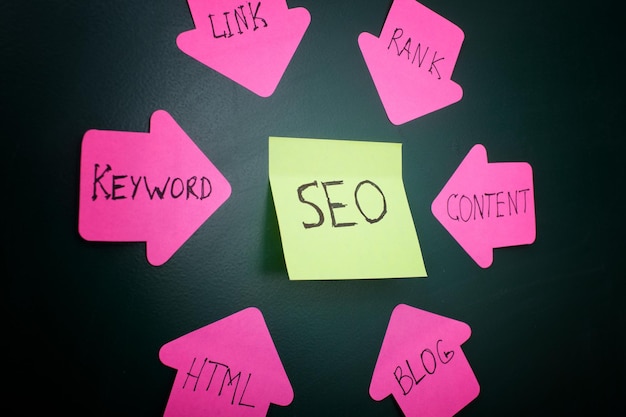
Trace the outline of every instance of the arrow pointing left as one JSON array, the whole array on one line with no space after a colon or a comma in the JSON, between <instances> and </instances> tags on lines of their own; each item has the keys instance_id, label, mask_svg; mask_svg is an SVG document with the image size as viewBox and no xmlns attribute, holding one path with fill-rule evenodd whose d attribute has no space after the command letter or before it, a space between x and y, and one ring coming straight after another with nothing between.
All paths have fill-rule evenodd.
<instances>
[{"instance_id":1,"label":"arrow pointing left","mask_svg":"<svg viewBox=\"0 0 626 417\"><path fill-rule=\"evenodd\" d=\"M432 204L431 209L434 215L481 268L488 268L493 263L493 249L534 243L536 233L533 177L531 165L524 162L488 163L486 147L478 143L469 152Z\"/></svg>"},{"instance_id":2,"label":"arrow pointing left","mask_svg":"<svg viewBox=\"0 0 626 417\"><path fill-rule=\"evenodd\" d=\"M151 116L149 133L100 130L93 129L86 132L82 142L80 176L79 219L79 233L85 239L91 241L136 242L146 242L146 253L148 262L156 267L164 264L231 195L231 185L166 111L158 110Z\"/></svg>"}]
</instances>

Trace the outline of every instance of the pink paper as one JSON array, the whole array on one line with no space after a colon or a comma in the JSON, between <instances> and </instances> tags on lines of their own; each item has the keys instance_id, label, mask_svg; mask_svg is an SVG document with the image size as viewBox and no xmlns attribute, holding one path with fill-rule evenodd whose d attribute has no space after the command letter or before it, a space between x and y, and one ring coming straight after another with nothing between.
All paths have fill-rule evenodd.
<instances>
[{"instance_id":1,"label":"pink paper","mask_svg":"<svg viewBox=\"0 0 626 417\"><path fill-rule=\"evenodd\" d=\"M305 8L288 8L285 0L272 0L243 2L238 0L188 0L195 29L180 34L177 38L177 45L183 52L262 97L268 97L274 92L307 29L310 22L310 14Z\"/></svg>"},{"instance_id":2,"label":"pink paper","mask_svg":"<svg viewBox=\"0 0 626 417\"><path fill-rule=\"evenodd\" d=\"M503 247L534 243L536 232L532 167L526 162L488 163L486 149L479 144L473 147L433 202L431 208L433 214L475 262L484 269L493 263L493 249Z\"/></svg>"},{"instance_id":3,"label":"pink paper","mask_svg":"<svg viewBox=\"0 0 626 417\"><path fill-rule=\"evenodd\" d=\"M211 215L230 197L231 185L166 111L158 110L151 116L149 133L97 130L88 130L83 137L80 174L79 233L85 239L91 241L134 242L146 242L147 259L152 265L159 266L166 262Z\"/></svg>"},{"instance_id":4,"label":"pink paper","mask_svg":"<svg viewBox=\"0 0 626 417\"><path fill-rule=\"evenodd\" d=\"M478 396L480 388L476 378L460 346L470 338L471 330L468 324L399 303L393 310L374 371L369 391L371 397L378 402L391 394L407 417L446 417L453 416Z\"/></svg>"},{"instance_id":5,"label":"pink paper","mask_svg":"<svg viewBox=\"0 0 626 417\"><path fill-rule=\"evenodd\" d=\"M393 124L399 125L457 102L462 98L462 88L450 79L459 54L464 35L459 27L414 0L394 0L379 38L367 33L361 33L357 39L365 61L388 117Z\"/></svg>"},{"instance_id":6,"label":"pink paper","mask_svg":"<svg viewBox=\"0 0 626 417\"><path fill-rule=\"evenodd\" d=\"M270 403L285 406L292 402L294 394L260 310L250 307L178 338L164 345L160 350L159 355L161 362L165 365L178 370L163 417L175 417L238 416L259 417L267 415Z\"/></svg>"}]
</instances>

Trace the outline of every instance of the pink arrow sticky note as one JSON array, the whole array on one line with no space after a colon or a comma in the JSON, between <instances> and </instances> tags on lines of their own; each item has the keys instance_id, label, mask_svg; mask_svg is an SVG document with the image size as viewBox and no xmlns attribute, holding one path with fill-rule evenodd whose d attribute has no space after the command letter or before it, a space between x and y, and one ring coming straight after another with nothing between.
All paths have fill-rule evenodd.
<instances>
[{"instance_id":1,"label":"pink arrow sticky note","mask_svg":"<svg viewBox=\"0 0 626 417\"><path fill-rule=\"evenodd\" d=\"M448 417L454 415L479 395L479 384L460 346L470 338L471 330L468 324L399 303L392 313L373 374L369 390L370 396L378 402L391 394L407 417Z\"/></svg>"},{"instance_id":2,"label":"pink arrow sticky note","mask_svg":"<svg viewBox=\"0 0 626 417\"><path fill-rule=\"evenodd\" d=\"M256 308L250 307L185 335L166 344L160 349L159 356L162 363L178 370L163 417L247 416L252 417L266 416L270 403L285 406L292 402L294 394L261 312Z\"/></svg>"},{"instance_id":3,"label":"pink arrow sticky note","mask_svg":"<svg viewBox=\"0 0 626 417\"><path fill-rule=\"evenodd\" d=\"M82 143L80 175L79 234L88 241L146 242L147 260L156 267L165 263L188 239L228 198L231 192L230 184L166 111L158 110L151 116L149 133L97 130L90 130L85 133Z\"/></svg>"},{"instance_id":4,"label":"pink arrow sticky note","mask_svg":"<svg viewBox=\"0 0 626 417\"><path fill-rule=\"evenodd\" d=\"M310 14L305 8L288 8L285 0L271 0L246 2L230 0L188 0L195 29L180 34L177 38L177 45L183 52L262 97L268 97L274 92L310 23Z\"/></svg>"},{"instance_id":5,"label":"pink arrow sticky note","mask_svg":"<svg viewBox=\"0 0 626 417\"><path fill-rule=\"evenodd\" d=\"M493 249L503 247L534 243L536 233L532 166L524 162L488 163L486 148L479 144L472 148L434 201L431 206L432 213L476 263L483 268L489 267L493 261Z\"/></svg>"},{"instance_id":6,"label":"pink arrow sticky note","mask_svg":"<svg viewBox=\"0 0 626 417\"><path fill-rule=\"evenodd\" d=\"M459 54L464 35L459 27L414 0L394 0L379 38L367 33L361 33L358 38L359 46L384 108L390 121L397 126L457 102L462 98L462 88L450 79Z\"/></svg>"}]
</instances>

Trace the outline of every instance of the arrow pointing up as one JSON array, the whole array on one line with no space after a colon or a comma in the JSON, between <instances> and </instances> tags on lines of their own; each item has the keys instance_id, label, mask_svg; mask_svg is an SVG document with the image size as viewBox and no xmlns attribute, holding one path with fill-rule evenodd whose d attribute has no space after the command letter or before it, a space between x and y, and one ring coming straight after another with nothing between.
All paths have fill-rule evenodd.
<instances>
[{"instance_id":1,"label":"arrow pointing up","mask_svg":"<svg viewBox=\"0 0 626 417\"><path fill-rule=\"evenodd\" d=\"M245 416L252 417L262 417L266 415L271 403L283 406L290 404L294 396L292 388L281 362L261 312L256 307L250 307L178 338L162 346L159 352L159 357L162 363L178 370L164 414L165 417Z\"/></svg>"},{"instance_id":2,"label":"arrow pointing up","mask_svg":"<svg viewBox=\"0 0 626 417\"><path fill-rule=\"evenodd\" d=\"M166 262L188 239L230 196L231 188L228 182L167 112L160 110L152 114L149 133L144 133L98 130L90 130L85 133L82 143L80 177L79 222L79 233L84 239L92 241L146 242L147 259L152 265L159 266Z\"/></svg>"},{"instance_id":3,"label":"arrow pointing up","mask_svg":"<svg viewBox=\"0 0 626 417\"><path fill-rule=\"evenodd\" d=\"M465 323L399 303L393 310L373 374L369 391L371 397L378 402L391 394L407 417L451 417L477 397L480 389L475 376L461 348L471 335L471 328Z\"/></svg>"},{"instance_id":4,"label":"arrow pointing up","mask_svg":"<svg viewBox=\"0 0 626 417\"><path fill-rule=\"evenodd\" d=\"M389 119L394 124L399 125L457 102L462 98L462 88L450 79L459 54L464 35L460 28L414 0L394 0L379 37L366 33L361 33L357 39L364 59Z\"/></svg>"},{"instance_id":5,"label":"arrow pointing up","mask_svg":"<svg viewBox=\"0 0 626 417\"><path fill-rule=\"evenodd\" d=\"M285 0L274 0L242 2L235 2L231 0L187 0L194 21L195 29L181 33L177 38L177 45L183 52L262 97L268 97L274 92L308 27L310 22L310 14L304 7L288 9Z\"/></svg>"},{"instance_id":6,"label":"arrow pointing up","mask_svg":"<svg viewBox=\"0 0 626 417\"><path fill-rule=\"evenodd\" d=\"M526 162L488 163L486 149L480 143L472 148L432 204L431 209L433 214L477 264L483 268L489 267L493 261L493 249L510 246L529 244L534 243L536 234L532 167Z\"/></svg>"}]
</instances>

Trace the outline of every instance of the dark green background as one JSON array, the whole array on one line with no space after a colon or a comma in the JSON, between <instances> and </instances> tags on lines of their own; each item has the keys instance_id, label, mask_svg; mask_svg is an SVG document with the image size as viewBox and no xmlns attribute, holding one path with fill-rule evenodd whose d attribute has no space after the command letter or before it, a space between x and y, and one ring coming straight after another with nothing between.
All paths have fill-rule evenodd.
<instances>
[{"instance_id":1,"label":"dark green background","mask_svg":"<svg viewBox=\"0 0 626 417\"><path fill-rule=\"evenodd\" d=\"M50 411L83 416L161 416L176 372L160 363L157 350L168 341L251 305L261 308L295 392L294 401L287 407L270 406L269 416L401 416L392 397L377 403L368 396L370 379L391 311L400 302L468 323L474 332L463 348L481 386L480 396L459 413L464 416L559 415L625 415L624 214L624 17L615 1L585 3L562 1L423 1L425 5L458 25L466 35L452 78L465 90L462 101L398 127L388 122L357 44L360 32L380 33L391 1L289 1L289 7L306 6L312 22L273 96L261 98L182 53L174 43L178 33L194 28L186 1L4 1L0 7L4 218L3 261L6 286L5 382L15 415L37 415ZM403 143L403 177L429 278L316 282L292 282L288 280L268 179L267 139L269 135L397 142ZM147 131L150 115L157 109L166 109L232 184L232 196L163 267L152 267L146 260L144 243L85 242L78 234L78 192L81 138L88 129ZM538 234L534 245L496 249L492 267L480 269L431 214L429 206L472 145L485 144L490 162L525 161L533 166Z\"/></svg>"}]
</instances>

